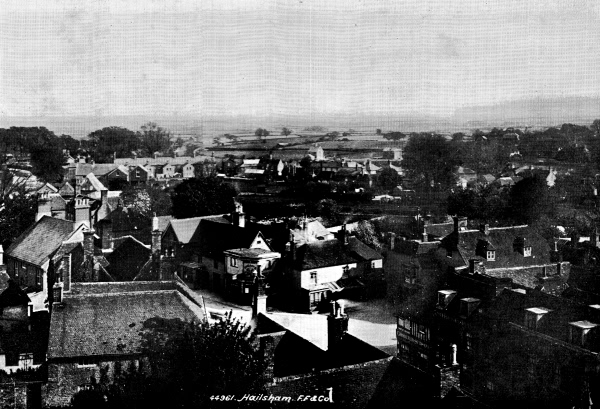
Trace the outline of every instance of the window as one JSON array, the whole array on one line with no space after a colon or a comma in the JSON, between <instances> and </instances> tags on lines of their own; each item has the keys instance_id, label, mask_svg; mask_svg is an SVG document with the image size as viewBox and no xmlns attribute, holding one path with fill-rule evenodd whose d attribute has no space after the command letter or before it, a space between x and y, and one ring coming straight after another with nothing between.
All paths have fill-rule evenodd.
<instances>
[{"instance_id":1,"label":"window","mask_svg":"<svg viewBox=\"0 0 600 409\"><path fill-rule=\"evenodd\" d=\"M77 364L78 367L90 367L95 366L97 365L96 360L92 357L81 357L83 358L79 358Z\"/></svg>"},{"instance_id":2,"label":"window","mask_svg":"<svg viewBox=\"0 0 600 409\"><path fill-rule=\"evenodd\" d=\"M230 266L232 267L236 267L238 266L237 261L237 259L233 257L230 257Z\"/></svg>"},{"instance_id":3,"label":"window","mask_svg":"<svg viewBox=\"0 0 600 409\"><path fill-rule=\"evenodd\" d=\"M409 353L409 347L407 344L403 343L399 343L399 346L398 351L399 355L406 357Z\"/></svg>"},{"instance_id":4,"label":"window","mask_svg":"<svg viewBox=\"0 0 600 409\"><path fill-rule=\"evenodd\" d=\"M410 321L411 320L400 317L398 319L398 326L406 330L410 330L411 327L410 322Z\"/></svg>"},{"instance_id":5,"label":"window","mask_svg":"<svg viewBox=\"0 0 600 409\"><path fill-rule=\"evenodd\" d=\"M140 178L140 173L139 169L136 169L136 170L135 174L136 178Z\"/></svg>"},{"instance_id":6,"label":"window","mask_svg":"<svg viewBox=\"0 0 600 409\"><path fill-rule=\"evenodd\" d=\"M42 282L42 274L40 270L38 269L36 269L35 278L35 283L37 286L41 286Z\"/></svg>"},{"instance_id":7,"label":"window","mask_svg":"<svg viewBox=\"0 0 600 409\"><path fill-rule=\"evenodd\" d=\"M487 251L487 261L495 261L495 251L491 250L493 251Z\"/></svg>"},{"instance_id":8,"label":"window","mask_svg":"<svg viewBox=\"0 0 600 409\"><path fill-rule=\"evenodd\" d=\"M25 354L20 354L19 359L19 366L24 369L27 370L33 365L33 354L31 353L23 353Z\"/></svg>"},{"instance_id":9,"label":"window","mask_svg":"<svg viewBox=\"0 0 600 409\"><path fill-rule=\"evenodd\" d=\"M60 283L61 282L63 281L63 272L64 270L62 266L58 271L56 277L56 282Z\"/></svg>"},{"instance_id":10,"label":"window","mask_svg":"<svg viewBox=\"0 0 600 409\"><path fill-rule=\"evenodd\" d=\"M317 284L318 282L317 272L315 271L310 273L310 279L312 284Z\"/></svg>"},{"instance_id":11,"label":"window","mask_svg":"<svg viewBox=\"0 0 600 409\"><path fill-rule=\"evenodd\" d=\"M523 253L524 257L529 257L531 256L532 248L529 246L527 246L523 248Z\"/></svg>"},{"instance_id":12,"label":"window","mask_svg":"<svg viewBox=\"0 0 600 409\"><path fill-rule=\"evenodd\" d=\"M472 348L472 336L471 334L467 332L465 335L465 347L467 350L471 350Z\"/></svg>"}]
</instances>

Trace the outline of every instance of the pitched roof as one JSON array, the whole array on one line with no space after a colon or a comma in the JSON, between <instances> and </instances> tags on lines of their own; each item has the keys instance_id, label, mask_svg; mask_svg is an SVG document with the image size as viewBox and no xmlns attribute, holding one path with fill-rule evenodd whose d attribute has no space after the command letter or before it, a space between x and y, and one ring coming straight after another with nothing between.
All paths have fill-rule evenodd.
<instances>
[{"instance_id":1,"label":"pitched roof","mask_svg":"<svg viewBox=\"0 0 600 409\"><path fill-rule=\"evenodd\" d=\"M468 260L484 257L481 252L484 242L490 244L496 252L494 261L487 262L486 269L493 269L538 266L550 263L550 250L548 244L535 230L528 226L513 226L505 227L490 228L487 236L479 230L469 230L451 234L442 239L442 247L457 249L463 260L455 266L467 265ZM527 247L531 247L531 256L526 257L518 250L524 238Z\"/></svg>"},{"instance_id":2,"label":"pitched roof","mask_svg":"<svg viewBox=\"0 0 600 409\"><path fill-rule=\"evenodd\" d=\"M378 260L383 258L381 254L375 250L365 244L355 237L348 237L348 245L350 249L355 255L361 259L366 260Z\"/></svg>"},{"instance_id":3,"label":"pitched roof","mask_svg":"<svg viewBox=\"0 0 600 409\"><path fill-rule=\"evenodd\" d=\"M202 319L204 315L201 307L190 299L183 288L174 282L137 282L133 283L73 283L71 294L65 294L63 304L54 308L51 319L48 359L104 355L119 355L140 353L140 331L144 322L150 318L159 317L167 319L179 318L185 321Z\"/></svg>"},{"instance_id":4,"label":"pitched roof","mask_svg":"<svg viewBox=\"0 0 600 409\"><path fill-rule=\"evenodd\" d=\"M89 173L91 174L86 175L86 178L89 182L93 189L97 191L106 190L106 188L97 178L93 173Z\"/></svg>"},{"instance_id":5,"label":"pitched roof","mask_svg":"<svg viewBox=\"0 0 600 409\"><path fill-rule=\"evenodd\" d=\"M49 256L60 247L63 241L70 237L74 229L74 222L63 220L47 216L43 216L38 222L34 224L17 238L12 244L6 252L7 256L13 257L40 267L47 261Z\"/></svg>"},{"instance_id":6,"label":"pitched roof","mask_svg":"<svg viewBox=\"0 0 600 409\"><path fill-rule=\"evenodd\" d=\"M248 248L260 232L256 226L241 227L228 223L224 223L218 219L206 219L201 222L198 234L201 250L204 255L220 256L224 250Z\"/></svg>"},{"instance_id":7,"label":"pitched roof","mask_svg":"<svg viewBox=\"0 0 600 409\"><path fill-rule=\"evenodd\" d=\"M147 165L154 166L161 165L163 166L167 164L174 165L182 165L187 162L192 163L198 162L200 158L196 158L187 156L183 156L179 157L155 157L127 158L116 158L114 163L120 165L140 165L144 166Z\"/></svg>"},{"instance_id":8,"label":"pitched roof","mask_svg":"<svg viewBox=\"0 0 600 409\"><path fill-rule=\"evenodd\" d=\"M84 177L91 173L92 173L96 176L102 176L106 174L115 169L119 165L113 164L108 164L102 163L98 164L84 163L77 163L76 168L75 175Z\"/></svg>"},{"instance_id":9,"label":"pitched roof","mask_svg":"<svg viewBox=\"0 0 600 409\"><path fill-rule=\"evenodd\" d=\"M212 216L206 216L182 219L171 219L169 223L175 234L179 242L184 244L188 244L192 239L194 235L197 231L201 221L205 219L213 218L222 222L226 221L222 217L222 215L214 215Z\"/></svg>"},{"instance_id":10,"label":"pitched roof","mask_svg":"<svg viewBox=\"0 0 600 409\"><path fill-rule=\"evenodd\" d=\"M0 294L0 308L15 306L28 305L30 299L28 296L15 281L9 279L8 283L8 287Z\"/></svg>"},{"instance_id":11,"label":"pitched roof","mask_svg":"<svg viewBox=\"0 0 600 409\"><path fill-rule=\"evenodd\" d=\"M337 239L321 241L307 243L297 249L297 267L302 270L306 270L313 269L357 263L358 260L352 255L352 251L349 245L346 246Z\"/></svg>"}]
</instances>

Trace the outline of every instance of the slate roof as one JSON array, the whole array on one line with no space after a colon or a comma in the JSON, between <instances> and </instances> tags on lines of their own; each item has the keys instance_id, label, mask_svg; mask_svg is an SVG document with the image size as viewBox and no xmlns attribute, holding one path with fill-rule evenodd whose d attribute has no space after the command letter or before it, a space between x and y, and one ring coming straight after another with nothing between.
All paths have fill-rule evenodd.
<instances>
[{"instance_id":1,"label":"slate roof","mask_svg":"<svg viewBox=\"0 0 600 409\"><path fill-rule=\"evenodd\" d=\"M64 182L60 187L58 193L63 196L72 196L75 194L75 190L74 189L68 182Z\"/></svg>"},{"instance_id":2,"label":"slate roof","mask_svg":"<svg viewBox=\"0 0 600 409\"><path fill-rule=\"evenodd\" d=\"M102 176L106 174L115 169L119 165L113 164L106 164L102 163L98 164L84 163L77 163L76 168L75 175L84 177L91 173L92 173L96 176Z\"/></svg>"},{"instance_id":3,"label":"slate roof","mask_svg":"<svg viewBox=\"0 0 600 409\"><path fill-rule=\"evenodd\" d=\"M164 166L168 164L173 165L183 165L187 162L192 163L198 162L200 158L196 158L187 156L182 156L180 157L155 157L157 158L152 157L130 158L116 158L114 161L115 164L120 165L125 165L132 166L139 165L146 166L144 165L157 166Z\"/></svg>"},{"instance_id":4,"label":"slate roof","mask_svg":"<svg viewBox=\"0 0 600 409\"><path fill-rule=\"evenodd\" d=\"M91 174L86 175L86 178L89 182L93 189L97 191L106 190L106 188L97 178L93 173L89 173Z\"/></svg>"},{"instance_id":5,"label":"slate roof","mask_svg":"<svg viewBox=\"0 0 600 409\"><path fill-rule=\"evenodd\" d=\"M47 216L43 216L38 222L34 224L17 238L12 244L6 252L6 255L32 264L36 266L41 267L48 259L73 232L74 228L74 222L63 220Z\"/></svg>"},{"instance_id":6,"label":"slate roof","mask_svg":"<svg viewBox=\"0 0 600 409\"><path fill-rule=\"evenodd\" d=\"M48 352L48 359L91 356L110 356L140 353L140 333L143 323L150 318L159 317L167 319L177 318L188 321L202 319L204 313L199 305L191 301L172 283L164 282L154 283L94 283L82 284L74 283L72 294L65 294L63 305L54 307L51 319Z\"/></svg>"},{"instance_id":7,"label":"slate roof","mask_svg":"<svg viewBox=\"0 0 600 409\"><path fill-rule=\"evenodd\" d=\"M62 197L60 194L50 194L49 196L51 204L51 207L52 211L58 211L65 210L66 208L66 202Z\"/></svg>"}]
</instances>

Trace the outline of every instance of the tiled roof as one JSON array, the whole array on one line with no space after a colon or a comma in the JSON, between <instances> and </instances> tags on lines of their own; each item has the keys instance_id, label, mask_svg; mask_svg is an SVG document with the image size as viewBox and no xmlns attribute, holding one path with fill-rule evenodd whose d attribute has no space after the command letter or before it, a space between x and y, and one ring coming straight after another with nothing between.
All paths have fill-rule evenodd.
<instances>
[{"instance_id":1,"label":"tiled roof","mask_svg":"<svg viewBox=\"0 0 600 409\"><path fill-rule=\"evenodd\" d=\"M351 251L354 253L360 258L364 260L378 260L383 258L381 254L375 250L365 244L355 237L348 237L348 245Z\"/></svg>"},{"instance_id":2,"label":"tiled roof","mask_svg":"<svg viewBox=\"0 0 600 409\"><path fill-rule=\"evenodd\" d=\"M74 284L72 294L65 294L63 305L54 308L52 313L48 351L48 359L102 355L119 355L140 353L140 348L142 324L150 318L159 317L167 319L177 318L188 321L203 319L202 308L187 297L172 283L157 282L150 286L145 283L126 283Z\"/></svg>"},{"instance_id":3,"label":"tiled roof","mask_svg":"<svg viewBox=\"0 0 600 409\"><path fill-rule=\"evenodd\" d=\"M74 223L70 221L44 216L40 220L19 236L6 252L7 256L13 257L40 267L47 261L49 256L58 249L62 242L66 240L73 233Z\"/></svg>"},{"instance_id":4,"label":"tiled roof","mask_svg":"<svg viewBox=\"0 0 600 409\"><path fill-rule=\"evenodd\" d=\"M454 232L442 239L442 247L457 249L464 262L461 264L466 265L470 259L478 259L485 258L477 248L485 241L491 244L496 253L494 261L489 261L485 268L492 269L536 266L550 263L550 249L545 240L533 229L528 226L514 226L510 227L490 228L488 236L478 230L459 231L458 237ZM525 257L519 250L519 240L525 238L526 246L531 247L531 256Z\"/></svg>"},{"instance_id":5,"label":"tiled roof","mask_svg":"<svg viewBox=\"0 0 600 409\"><path fill-rule=\"evenodd\" d=\"M248 248L260 232L255 226L248 226L243 228L232 224L228 224L211 219L204 219L200 225L199 236L202 254L205 255L220 256L223 251L233 249Z\"/></svg>"},{"instance_id":6,"label":"tiled roof","mask_svg":"<svg viewBox=\"0 0 600 409\"><path fill-rule=\"evenodd\" d=\"M168 215L166 216L158 216L158 227L159 231L163 232L167 227L169 223L173 218L173 216Z\"/></svg>"},{"instance_id":7,"label":"tiled roof","mask_svg":"<svg viewBox=\"0 0 600 409\"><path fill-rule=\"evenodd\" d=\"M305 244L297 249L297 265L301 270L305 270L344 265L356 263L357 259L353 255L349 245L345 246L337 239L331 239L333 240L319 241Z\"/></svg>"}]
</instances>

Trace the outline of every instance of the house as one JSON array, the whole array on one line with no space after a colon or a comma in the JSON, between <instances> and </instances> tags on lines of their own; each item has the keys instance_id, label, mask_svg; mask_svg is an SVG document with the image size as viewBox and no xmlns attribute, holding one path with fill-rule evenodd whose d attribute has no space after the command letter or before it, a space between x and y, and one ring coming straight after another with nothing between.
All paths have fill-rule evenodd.
<instances>
[{"instance_id":1,"label":"house","mask_svg":"<svg viewBox=\"0 0 600 409\"><path fill-rule=\"evenodd\" d=\"M182 176L184 179L191 178L195 177L195 168L193 164L189 162L187 162L181 166L181 172Z\"/></svg>"},{"instance_id":2,"label":"house","mask_svg":"<svg viewBox=\"0 0 600 409\"><path fill-rule=\"evenodd\" d=\"M128 169L129 176L128 177L129 182L133 185L146 184L150 178L150 171L145 167L141 165L138 164L134 165L130 165Z\"/></svg>"},{"instance_id":3,"label":"house","mask_svg":"<svg viewBox=\"0 0 600 409\"><path fill-rule=\"evenodd\" d=\"M83 242L83 230L88 227L81 221L76 222L58 219L47 216L43 216L12 243L5 253L6 259L7 272L10 278L26 289L28 293L40 293L42 300L48 297L49 290L48 285L48 275L51 268L51 259L64 242Z\"/></svg>"},{"instance_id":4,"label":"house","mask_svg":"<svg viewBox=\"0 0 600 409\"><path fill-rule=\"evenodd\" d=\"M471 344L473 360L464 370L465 374L460 386L482 402L499 407L509 404L521 407L588 407L596 401L600 378L598 363L599 339L597 332L600 327L600 311L598 305L587 305L547 294L536 290L517 291L505 289L489 306L478 315L472 336Z\"/></svg>"},{"instance_id":5,"label":"house","mask_svg":"<svg viewBox=\"0 0 600 409\"><path fill-rule=\"evenodd\" d=\"M86 175L81 182L79 188L81 195L87 195L93 192L99 192L103 190L107 190L106 188L98 179L93 173L89 173L91 174Z\"/></svg>"},{"instance_id":6,"label":"house","mask_svg":"<svg viewBox=\"0 0 600 409\"><path fill-rule=\"evenodd\" d=\"M456 271L463 269L473 270L479 268L488 275L500 278L507 277L511 278L515 284L528 288L537 288L545 292L558 295L566 289L571 263L558 261L552 254L550 249L544 238L534 229L526 225L494 228L484 223L479 229L461 230L455 229L452 233L442 239L439 251L439 256L446 268Z\"/></svg>"},{"instance_id":7,"label":"house","mask_svg":"<svg viewBox=\"0 0 600 409\"><path fill-rule=\"evenodd\" d=\"M34 312L33 305L29 297L14 280L8 280L8 287L0 295L0 395L3 404L15 407L38 407L41 400L41 385L46 380L43 365L45 361L48 338L49 316L48 312Z\"/></svg>"},{"instance_id":8,"label":"house","mask_svg":"<svg viewBox=\"0 0 600 409\"><path fill-rule=\"evenodd\" d=\"M230 282L228 290L231 296L235 299L244 304L251 305L253 301L253 291L257 279L269 274L274 265L282 255L269 249L262 248L255 245L249 248L244 248L225 250L223 253L225 257L226 274L226 283Z\"/></svg>"},{"instance_id":9,"label":"house","mask_svg":"<svg viewBox=\"0 0 600 409\"><path fill-rule=\"evenodd\" d=\"M325 159L324 152L323 148L319 145L315 144L309 148L307 154L311 156L312 157L314 161L324 161Z\"/></svg>"},{"instance_id":10,"label":"house","mask_svg":"<svg viewBox=\"0 0 600 409\"><path fill-rule=\"evenodd\" d=\"M318 309L334 296L364 296L371 288L365 286L364 280L376 287L382 278L382 255L367 246L355 237L350 236L345 225L335 234L327 230L316 220L309 222L306 218L301 221L299 226L289 230L289 238L285 251L286 255L283 260L283 268L279 290L292 296L294 306L300 309L313 311Z\"/></svg>"},{"instance_id":11,"label":"house","mask_svg":"<svg viewBox=\"0 0 600 409\"><path fill-rule=\"evenodd\" d=\"M89 387L92 380L98 382L102 372L111 380L118 368L139 367L146 364L141 351L141 331L149 320L158 317L166 319L180 319L186 321L201 321L206 319L200 298L186 287L177 281L154 282L86 283L75 283L57 293L52 308L47 357L48 381L44 388L44 406L57 406L68 405L72 396L80 390Z\"/></svg>"},{"instance_id":12,"label":"house","mask_svg":"<svg viewBox=\"0 0 600 409\"><path fill-rule=\"evenodd\" d=\"M103 179L111 189L119 189L126 184L130 182L130 173L129 169L125 166L120 165L115 167L104 175Z\"/></svg>"}]
</instances>

